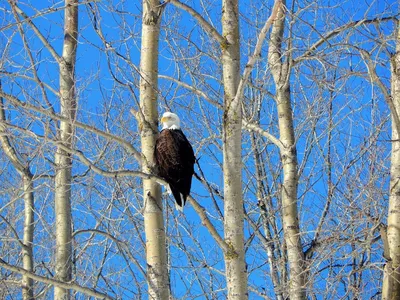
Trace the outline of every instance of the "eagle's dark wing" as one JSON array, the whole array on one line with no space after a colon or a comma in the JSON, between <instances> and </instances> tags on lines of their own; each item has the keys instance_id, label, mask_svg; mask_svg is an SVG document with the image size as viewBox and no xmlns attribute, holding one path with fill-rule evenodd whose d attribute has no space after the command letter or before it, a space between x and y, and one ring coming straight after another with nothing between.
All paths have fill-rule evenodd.
<instances>
[{"instance_id":1,"label":"eagle's dark wing","mask_svg":"<svg viewBox=\"0 0 400 300\"><path fill-rule=\"evenodd\" d=\"M187 197L190 193L192 178L194 171L195 156L192 147L186 137L181 130L174 130L164 129L160 134L156 142L155 149L155 160L159 171L159 175L164 178L169 183L171 190L178 205L182 208L185 203Z\"/></svg>"}]
</instances>

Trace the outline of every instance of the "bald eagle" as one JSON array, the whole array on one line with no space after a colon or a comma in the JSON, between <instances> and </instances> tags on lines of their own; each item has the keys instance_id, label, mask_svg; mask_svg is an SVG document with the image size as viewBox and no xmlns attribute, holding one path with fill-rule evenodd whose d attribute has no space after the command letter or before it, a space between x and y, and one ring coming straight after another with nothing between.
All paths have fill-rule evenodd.
<instances>
[{"instance_id":1,"label":"bald eagle","mask_svg":"<svg viewBox=\"0 0 400 300\"><path fill-rule=\"evenodd\" d=\"M176 203L176 208L182 211L186 201L187 197L190 193L192 178L194 171L195 156L191 145L180 128L180 119L176 114L166 111L161 119L162 129L156 141L154 155L160 176L166 180L175 199Z\"/></svg>"}]
</instances>

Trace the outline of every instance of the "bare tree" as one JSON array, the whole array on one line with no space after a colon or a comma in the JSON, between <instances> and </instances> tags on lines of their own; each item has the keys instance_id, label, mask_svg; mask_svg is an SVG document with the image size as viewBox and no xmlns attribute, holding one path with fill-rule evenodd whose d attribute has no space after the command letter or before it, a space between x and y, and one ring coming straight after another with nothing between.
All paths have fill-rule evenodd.
<instances>
[{"instance_id":1,"label":"bare tree","mask_svg":"<svg viewBox=\"0 0 400 300\"><path fill-rule=\"evenodd\" d=\"M158 135L158 112L157 108L158 80L158 59L159 37L161 18L163 7L158 0L143 0L142 33L140 75L140 108L136 115L139 122L139 126L141 135L142 155L142 171L145 173L151 173L154 165L154 152L156 139ZM159 184L151 179L143 179L143 186L144 212L144 222L146 238L146 250L147 274L149 297L153 299L169 299L169 276L167 266L165 233L163 211L163 204L161 200L161 193Z\"/></svg>"},{"instance_id":2,"label":"bare tree","mask_svg":"<svg viewBox=\"0 0 400 300\"><path fill-rule=\"evenodd\" d=\"M12 163L16 170L21 176L24 204L24 230L22 248L23 264L23 268L28 271L32 272L34 267L33 251L34 223L34 201L33 180L33 176L28 165L20 159L21 155L18 154L6 132L6 127L4 124L6 121L6 116L3 102L3 98L0 97L0 132L1 136L0 139L3 150L6 155ZM22 293L25 300L29 299L33 299L34 291L34 287L33 280L27 276L23 276L22 285L23 289Z\"/></svg>"},{"instance_id":3,"label":"bare tree","mask_svg":"<svg viewBox=\"0 0 400 300\"><path fill-rule=\"evenodd\" d=\"M226 43L221 45L222 51L223 80L224 88L224 106L223 129L223 163L224 185L224 232L225 240L232 249L232 251L229 255L225 254L226 275L228 295L228 299L247 299L248 295L247 288L247 277L244 256L244 229L242 183L241 169L242 169L241 155L242 149L242 131L241 98L237 98L236 96L240 79L240 50L238 1L223 1L222 8L222 35L226 38Z\"/></svg>"},{"instance_id":4,"label":"bare tree","mask_svg":"<svg viewBox=\"0 0 400 300\"><path fill-rule=\"evenodd\" d=\"M60 72L60 115L67 119L60 122L59 133L59 141L65 147L72 148L74 136L74 124L76 117L77 104L75 90L75 79L76 57L78 41L78 0L66 0L64 14L64 41L62 55L58 60ZM71 202L72 172L72 163L71 154L65 151L62 147L58 147L55 156L55 164L56 168L55 179L55 198L56 230L56 275L59 280L67 282L71 280L72 276L72 225ZM64 288L54 287L54 299L64 299L69 298L69 290Z\"/></svg>"},{"instance_id":5,"label":"bare tree","mask_svg":"<svg viewBox=\"0 0 400 300\"><path fill-rule=\"evenodd\" d=\"M385 234L387 234L387 246L385 258L388 260L384 268L384 277L383 284L382 299L398 299L400 296L400 213L400 188L399 184L400 170L400 144L399 140L400 134L394 115L400 115L400 38L399 21L397 20L395 27L395 52L391 59L391 97L387 97L389 101L393 101L393 107L391 107L392 121L392 143L391 156L389 205L388 212L387 231L383 231L383 236L386 242ZM385 88L381 83L381 87L385 90Z\"/></svg>"},{"instance_id":6,"label":"bare tree","mask_svg":"<svg viewBox=\"0 0 400 300\"><path fill-rule=\"evenodd\" d=\"M296 299L305 299L304 262L304 258L300 236L299 216L297 207L298 203L298 173L297 150L295 137L292 105L290 91L290 86L291 60L290 55L284 62L282 46L284 34L285 18L283 6L279 11L272 30L268 58L269 66L274 79L276 90L275 98L276 102L279 126L280 141L282 145L280 156L281 156L283 168L283 183L281 188L282 214L282 218L285 242L286 243L288 260L290 267L290 284L289 293L291 298ZM282 1L282 5L286 6L286 2Z\"/></svg>"}]
</instances>

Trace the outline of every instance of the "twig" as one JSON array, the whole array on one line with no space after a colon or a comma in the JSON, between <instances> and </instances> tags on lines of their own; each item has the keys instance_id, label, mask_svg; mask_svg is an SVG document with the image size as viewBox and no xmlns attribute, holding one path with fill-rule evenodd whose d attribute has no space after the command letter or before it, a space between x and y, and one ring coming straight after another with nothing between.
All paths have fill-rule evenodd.
<instances>
[{"instance_id":1,"label":"twig","mask_svg":"<svg viewBox=\"0 0 400 300\"><path fill-rule=\"evenodd\" d=\"M115 298L103 293L97 291L93 289L87 288L72 282L64 282L54 279L38 275L34 273L28 271L20 267L14 266L7 263L4 260L0 259L0 266L10 271L23 275L39 282L41 282L55 286L67 289L71 289L85 294L94 297L102 299L111 300Z\"/></svg>"},{"instance_id":2,"label":"twig","mask_svg":"<svg viewBox=\"0 0 400 300\"><path fill-rule=\"evenodd\" d=\"M221 35L218 32L213 26L209 23L197 12L194 9L187 5L177 0L169 0L168 2L172 3L172 4L181 9L187 12L194 17L205 30L222 45L225 45L227 42L225 38Z\"/></svg>"},{"instance_id":3,"label":"twig","mask_svg":"<svg viewBox=\"0 0 400 300\"><path fill-rule=\"evenodd\" d=\"M354 46L360 53L365 62L367 66L368 72L370 76L371 80L371 82L376 84L380 89L381 90L385 100L389 107L393 118L394 124L394 126L396 129L398 136L400 136L400 120L399 115L392 98L388 90L379 77L376 72L376 68L372 61L371 56L368 52L363 49ZM394 75L393 73L392 76Z\"/></svg>"},{"instance_id":4,"label":"twig","mask_svg":"<svg viewBox=\"0 0 400 300\"><path fill-rule=\"evenodd\" d=\"M160 78L172 81L203 98L209 103L221 110L223 110L223 105L210 98L207 94L200 90L186 83L172 77L164 75L159 75L159 79ZM258 125L247 121L243 118L243 127L248 130L253 131L263 136L268 139L274 144L282 151L284 150L283 145L280 140L268 132L264 130Z\"/></svg>"},{"instance_id":5,"label":"twig","mask_svg":"<svg viewBox=\"0 0 400 300\"><path fill-rule=\"evenodd\" d=\"M103 137L107 139L116 141L124 146L129 153L133 155L140 165L142 162L141 155L139 151L138 151L129 143L122 138L117 136L101 130L94 127L78 121L74 121L74 126L91 132ZM42 108L20 100L19 99L0 90L0 96L6 99L14 105L20 107L34 111L49 117L55 120L61 121L65 121L70 122L68 118L62 116L54 113L47 109Z\"/></svg>"},{"instance_id":6,"label":"twig","mask_svg":"<svg viewBox=\"0 0 400 300\"><path fill-rule=\"evenodd\" d=\"M346 30L351 28L355 28L366 24L381 23L379 22L390 21L396 19L399 15L400 14L396 14L396 15L388 17L380 18L368 19L364 19L356 21L349 22L349 23L341 26L329 32L319 40L315 43L302 55L293 60L293 66L298 63L312 56L313 52L319 48L322 44L326 43L331 39Z\"/></svg>"},{"instance_id":7,"label":"twig","mask_svg":"<svg viewBox=\"0 0 400 300\"><path fill-rule=\"evenodd\" d=\"M57 53L56 50L52 47L48 41L39 30L30 18L17 6L15 1L11 1L9 0L9 2L13 10L14 10L25 19L25 20L31 27L37 36L44 45L48 50L55 60L60 64L61 58ZM18 23L21 23L18 21L17 19Z\"/></svg>"}]
</instances>

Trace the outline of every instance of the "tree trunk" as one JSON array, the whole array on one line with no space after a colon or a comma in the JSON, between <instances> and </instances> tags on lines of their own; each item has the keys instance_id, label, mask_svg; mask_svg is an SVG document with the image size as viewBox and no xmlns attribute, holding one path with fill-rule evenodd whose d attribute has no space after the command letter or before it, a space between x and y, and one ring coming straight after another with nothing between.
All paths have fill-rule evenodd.
<instances>
[{"instance_id":1,"label":"tree trunk","mask_svg":"<svg viewBox=\"0 0 400 300\"><path fill-rule=\"evenodd\" d=\"M15 149L6 135L5 126L0 123L0 142L5 153L19 174L21 175L23 187L24 209L24 223L23 246L22 252L23 258L23 268L28 271L33 272L33 244L34 222L34 203L33 186L32 175L28 166L25 166L23 162L19 158ZM33 280L25 275L22 278L23 292L22 290L23 299L26 300L33 299L34 292L33 287ZM3 103L3 99L0 97L0 121L6 121Z\"/></svg>"},{"instance_id":2,"label":"tree trunk","mask_svg":"<svg viewBox=\"0 0 400 300\"><path fill-rule=\"evenodd\" d=\"M281 196L284 237L286 242L290 273L289 292L290 299L305 299L304 264L304 257L299 232L299 223L297 205L298 173L298 167L296 145L293 123L293 116L291 104L290 86L289 82L290 70L289 62L282 61L282 41L284 33L284 25L285 17L283 9L281 8L274 23L271 35L271 40L269 48L268 59L269 64L274 80L276 87L276 98L279 127L280 140L283 145L284 149L281 153L281 157L283 168L283 182ZM284 7L286 3L282 1Z\"/></svg>"},{"instance_id":3,"label":"tree trunk","mask_svg":"<svg viewBox=\"0 0 400 300\"><path fill-rule=\"evenodd\" d=\"M223 130L223 162L224 184L224 225L225 239L232 251L225 255L226 275L228 294L228 299L247 299L248 295L247 286L247 276L244 255L244 243L243 226L244 222L242 190L242 166L241 153L242 149L241 140L242 134L241 130L242 124L241 97L235 98L237 92L240 79L240 55L239 32L239 23L238 0L223 0L222 15L223 36L226 38L226 45L221 45L222 49L223 78L224 88L224 107Z\"/></svg>"},{"instance_id":4,"label":"tree trunk","mask_svg":"<svg viewBox=\"0 0 400 300\"><path fill-rule=\"evenodd\" d=\"M60 76L60 96L61 109L60 114L64 117L69 121L60 121L59 130L59 141L65 146L72 149L74 130L73 124L76 117L75 73L78 29L78 0L65 0L64 27L64 40L62 56L59 62ZM71 204L72 161L70 154L58 147L55 156L56 173L55 180L55 202L56 224L56 278L62 281L70 281L72 270L72 245L71 241L72 227ZM69 291L66 288L54 287L54 299L70 299Z\"/></svg>"},{"instance_id":5,"label":"tree trunk","mask_svg":"<svg viewBox=\"0 0 400 300\"><path fill-rule=\"evenodd\" d=\"M143 13L142 36L140 70L141 74L140 87L140 98L141 110L137 115L140 125L142 151L142 171L146 173L152 173L151 167L154 166L154 154L155 142L158 135L158 115L157 106L158 72L158 51L160 24L162 9L158 0L143 0ZM144 203L145 207L144 218L146 242L147 276L149 299L169 299L169 279L167 266L164 222L163 215L163 205L161 199L161 190L159 185L154 180L147 179L143 180Z\"/></svg>"},{"instance_id":6,"label":"tree trunk","mask_svg":"<svg viewBox=\"0 0 400 300\"><path fill-rule=\"evenodd\" d=\"M392 141L391 168L389 205L388 216L388 221L387 236L389 248L389 252L390 260L385 267L384 273L384 278L382 295L382 299L400 299L400 143L399 139L400 135L397 130L392 117ZM396 21L396 52L392 58L391 63L391 86L392 100L398 115L400 112L400 30L398 29L399 23Z\"/></svg>"},{"instance_id":7,"label":"tree trunk","mask_svg":"<svg viewBox=\"0 0 400 300\"><path fill-rule=\"evenodd\" d=\"M25 175L23 175L24 197L24 213L25 217L24 222L24 234L23 239L24 247L22 252L23 254L23 265L24 269L33 272L33 245L34 223L34 204L33 185L32 176L28 169ZM33 299L33 280L27 276L23 276L23 300Z\"/></svg>"}]
</instances>

